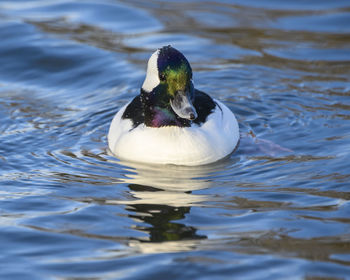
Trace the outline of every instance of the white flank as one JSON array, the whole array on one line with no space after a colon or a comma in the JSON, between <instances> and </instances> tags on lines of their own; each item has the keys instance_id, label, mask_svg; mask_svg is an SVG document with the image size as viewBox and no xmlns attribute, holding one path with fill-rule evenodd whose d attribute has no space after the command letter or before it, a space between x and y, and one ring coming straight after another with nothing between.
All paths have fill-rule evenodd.
<instances>
[{"instance_id":1,"label":"white flank","mask_svg":"<svg viewBox=\"0 0 350 280\"><path fill-rule=\"evenodd\" d=\"M158 60L159 50L156 50L151 56L148 62L146 76L145 80L142 86L142 87L146 92L150 92L160 83L159 76L157 61Z\"/></svg>"},{"instance_id":2,"label":"white flank","mask_svg":"<svg viewBox=\"0 0 350 280\"><path fill-rule=\"evenodd\" d=\"M183 127L167 126L158 128L148 127L142 124L132 130L132 121L125 119L120 119L128 104L123 107L116 115L111 124L108 136L109 148L119 158L132 161L148 163L165 164L188 165L193 166L211 163L219 160L230 154L235 148L239 140L239 129L237 121L233 113L225 105L215 99L221 109L217 107L213 113L209 115L205 123L200 126L196 125L192 125L192 127Z\"/></svg>"}]
</instances>

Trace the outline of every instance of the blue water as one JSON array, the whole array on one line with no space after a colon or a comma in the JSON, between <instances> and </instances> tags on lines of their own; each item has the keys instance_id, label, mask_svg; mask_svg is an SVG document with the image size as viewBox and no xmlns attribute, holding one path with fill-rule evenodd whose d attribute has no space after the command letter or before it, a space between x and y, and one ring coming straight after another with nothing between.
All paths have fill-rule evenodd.
<instances>
[{"instance_id":1,"label":"blue water","mask_svg":"<svg viewBox=\"0 0 350 280\"><path fill-rule=\"evenodd\" d=\"M349 1L161 1L129 1L1 0L0 5L0 273L0 279L304 279L350 279L350 5ZM226 160L202 167L158 166L123 163L108 153L106 135L113 116L121 107L138 93L144 78L147 59L155 49L169 43L184 53L192 65L196 87L225 103L236 114L243 137L239 149Z\"/></svg>"}]
</instances>

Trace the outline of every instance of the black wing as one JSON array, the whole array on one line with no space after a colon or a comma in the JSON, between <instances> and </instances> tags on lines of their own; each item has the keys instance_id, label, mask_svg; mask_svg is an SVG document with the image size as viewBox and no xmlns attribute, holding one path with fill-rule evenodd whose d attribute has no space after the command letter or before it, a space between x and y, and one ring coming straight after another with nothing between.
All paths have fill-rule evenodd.
<instances>
[{"instance_id":1,"label":"black wing","mask_svg":"<svg viewBox=\"0 0 350 280\"><path fill-rule=\"evenodd\" d=\"M198 116L193 122L199 125L205 122L209 114L210 115L214 110L216 105L217 105L211 97L207 94L203 92L196 89L195 90L195 99L193 104L198 114Z\"/></svg>"},{"instance_id":2,"label":"black wing","mask_svg":"<svg viewBox=\"0 0 350 280\"><path fill-rule=\"evenodd\" d=\"M127 107L124 112L122 116L122 119L131 119L133 123L133 128L137 127L139 124L144 123L144 115L143 111L142 106L140 95L139 95L135 97Z\"/></svg>"}]
</instances>

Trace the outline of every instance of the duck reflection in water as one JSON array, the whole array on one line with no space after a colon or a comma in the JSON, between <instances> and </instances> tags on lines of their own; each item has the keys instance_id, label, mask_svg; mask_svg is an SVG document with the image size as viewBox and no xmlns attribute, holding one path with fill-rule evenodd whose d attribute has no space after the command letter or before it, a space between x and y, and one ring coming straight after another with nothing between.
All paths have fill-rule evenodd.
<instances>
[{"instance_id":1,"label":"duck reflection in water","mask_svg":"<svg viewBox=\"0 0 350 280\"><path fill-rule=\"evenodd\" d=\"M206 236L197 234L197 230L195 227L178 222L179 221L184 219L186 214L190 212L191 207L187 206L183 207L177 207L164 204L146 204L141 203L137 204L128 205L127 210L136 214L129 214L129 217L136 220L140 220L151 226L136 226L135 229L149 233L149 238L148 242L159 242L172 241L189 240L206 238ZM147 186L135 184L130 184L128 186L133 193L142 192L149 192L154 194L156 192L162 192L162 190Z\"/></svg>"},{"instance_id":2,"label":"duck reflection in water","mask_svg":"<svg viewBox=\"0 0 350 280\"><path fill-rule=\"evenodd\" d=\"M132 218L136 223L134 229L147 233L147 237L130 240L128 245L138 251L145 253L170 252L192 250L202 240L208 237L199 233L196 227L184 222L186 215L190 213L192 206L199 206L204 205L205 201L214 199L206 195L196 194L195 191L211 187L210 174L223 167L219 162L214 165L197 167L190 167L170 165L146 165L131 163L121 163L125 166L125 178L122 180L127 183L132 199L127 201L111 201L112 203L127 204L126 208L129 212L128 217Z\"/></svg>"}]
</instances>

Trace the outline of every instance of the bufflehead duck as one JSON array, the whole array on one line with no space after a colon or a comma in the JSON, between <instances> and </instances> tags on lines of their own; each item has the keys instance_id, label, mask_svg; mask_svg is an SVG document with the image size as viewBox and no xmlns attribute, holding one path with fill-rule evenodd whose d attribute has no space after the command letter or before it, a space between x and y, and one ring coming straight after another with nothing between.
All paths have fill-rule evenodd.
<instances>
[{"instance_id":1,"label":"bufflehead duck","mask_svg":"<svg viewBox=\"0 0 350 280\"><path fill-rule=\"evenodd\" d=\"M239 129L237 121L234 115L225 105L199 90L195 89L193 83L191 66L183 54L171 46L166 46L159 49L152 54L148 62L146 77L139 94L131 101L120 109L113 119L109 129L108 138L109 148L114 155L123 160L141 162L145 163L187 165L191 166L207 164L220 160L234 151L239 141Z\"/></svg>"}]
</instances>

